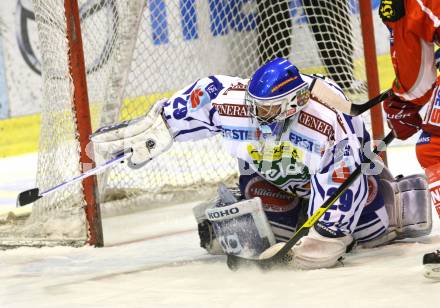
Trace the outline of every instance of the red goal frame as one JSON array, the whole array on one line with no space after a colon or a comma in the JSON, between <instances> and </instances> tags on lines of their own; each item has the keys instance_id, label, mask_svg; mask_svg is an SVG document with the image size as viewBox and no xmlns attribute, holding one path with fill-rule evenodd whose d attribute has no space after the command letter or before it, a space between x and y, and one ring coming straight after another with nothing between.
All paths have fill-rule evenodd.
<instances>
[{"instance_id":1,"label":"red goal frame","mask_svg":"<svg viewBox=\"0 0 440 308\"><path fill-rule=\"evenodd\" d=\"M69 50L68 54L69 64L69 69L72 79L74 87L73 106L73 110L76 120L78 138L80 145L80 171L83 172L87 169L94 167L94 163L92 153L87 153L86 148L89 143L89 137L92 133L91 118L89 104L86 75L85 65L78 4L77 0L64 0L67 35ZM97 184L96 175L85 178L82 182L82 187L84 196L85 204L86 219L88 224L88 244L98 247L104 246L100 208L97 196Z\"/></svg>"}]
</instances>

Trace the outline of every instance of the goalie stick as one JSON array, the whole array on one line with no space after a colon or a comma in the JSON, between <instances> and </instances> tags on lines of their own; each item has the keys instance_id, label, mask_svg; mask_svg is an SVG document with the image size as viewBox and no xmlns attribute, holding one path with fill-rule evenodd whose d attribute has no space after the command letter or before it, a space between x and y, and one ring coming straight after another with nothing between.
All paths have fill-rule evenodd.
<instances>
[{"instance_id":1,"label":"goalie stick","mask_svg":"<svg viewBox=\"0 0 440 308\"><path fill-rule=\"evenodd\" d=\"M88 170L77 176L63 182L41 193L39 188L33 188L22 192L18 194L16 207L20 207L34 202L41 198L65 187L80 181L88 177L99 173L105 170L110 167L115 165L131 157L132 153L132 149L128 149L115 156L115 157L96 167L92 169Z\"/></svg>"},{"instance_id":2,"label":"goalie stick","mask_svg":"<svg viewBox=\"0 0 440 308\"><path fill-rule=\"evenodd\" d=\"M393 93L391 89L389 89L366 102L362 104L355 104L348 99L344 96L337 95L334 90L330 88L328 84L324 82L321 78L314 78L310 86L310 92L313 97L336 109L337 110L349 115L354 116L359 115L368 110L372 107L381 102L392 95Z\"/></svg>"},{"instance_id":3,"label":"goalie stick","mask_svg":"<svg viewBox=\"0 0 440 308\"><path fill-rule=\"evenodd\" d=\"M233 255L227 255L227 264L230 269L235 271L236 270L243 266L249 266L254 265L266 270L272 268L276 265L282 264L284 259L289 251L302 237L308 233L308 230L316 224L321 216L334 204L345 191L360 175L362 171L362 163L355 170L341 185L334 194L329 197L315 212L312 216L308 218L304 224L297 230L291 239L287 241L285 245L274 255L265 259L248 259ZM383 147L375 147L372 153L377 154L385 149L385 148L395 137L391 131L382 141L381 146ZM364 163L372 163L371 159L368 157Z\"/></svg>"}]
</instances>

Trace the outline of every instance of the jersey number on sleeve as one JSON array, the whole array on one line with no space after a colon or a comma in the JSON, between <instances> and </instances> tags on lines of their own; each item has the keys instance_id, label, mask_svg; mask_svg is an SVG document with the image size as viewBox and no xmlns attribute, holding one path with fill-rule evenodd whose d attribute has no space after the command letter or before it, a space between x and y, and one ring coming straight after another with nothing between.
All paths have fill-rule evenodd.
<instances>
[{"instance_id":1,"label":"jersey number on sleeve","mask_svg":"<svg viewBox=\"0 0 440 308\"><path fill-rule=\"evenodd\" d=\"M340 211L346 212L350 210L353 202L353 192L349 189L348 189L340 196L339 200L339 204L338 207ZM335 187L331 187L327 192L327 196L332 196L337 190L337 188Z\"/></svg>"},{"instance_id":2,"label":"jersey number on sleeve","mask_svg":"<svg viewBox=\"0 0 440 308\"><path fill-rule=\"evenodd\" d=\"M173 110L173 115L175 119L179 120L183 118L187 115L187 101L181 97L178 97L174 99L173 104L174 112ZM183 107L179 109L179 105L182 105Z\"/></svg>"}]
</instances>

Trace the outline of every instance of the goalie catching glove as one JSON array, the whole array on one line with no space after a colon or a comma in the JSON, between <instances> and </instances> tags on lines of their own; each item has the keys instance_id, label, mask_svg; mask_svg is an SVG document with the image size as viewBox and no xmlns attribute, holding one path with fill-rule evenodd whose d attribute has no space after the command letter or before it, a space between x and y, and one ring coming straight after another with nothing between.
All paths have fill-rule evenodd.
<instances>
[{"instance_id":1,"label":"goalie catching glove","mask_svg":"<svg viewBox=\"0 0 440 308\"><path fill-rule=\"evenodd\" d=\"M108 156L115 156L123 152L131 151L132 155L128 160L128 165L132 168L140 168L153 158L169 149L172 145L173 139L161 115L162 111L163 105L167 100L163 99L155 103L147 115L131 120L108 126L102 127L90 136L93 143L96 157L101 157L108 158Z\"/></svg>"}]
</instances>

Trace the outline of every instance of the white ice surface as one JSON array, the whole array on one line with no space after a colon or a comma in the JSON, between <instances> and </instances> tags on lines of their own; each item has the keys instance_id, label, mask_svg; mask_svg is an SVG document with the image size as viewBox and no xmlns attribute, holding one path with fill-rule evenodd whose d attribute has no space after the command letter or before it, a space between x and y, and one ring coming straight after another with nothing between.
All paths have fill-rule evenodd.
<instances>
[{"instance_id":1,"label":"white ice surface","mask_svg":"<svg viewBox=\"0 0 440 308\"><path fill-rule=\"evenodd\" d=\"M37 154L26 154L28 155L23 155L0 160L0 211L6 207L15 206L17 194L21 191L35 187L35 178L37 167Z\"/></svg>"},{"instance_id":2,"label":"white ice surface","mask_svg":"<svg viewBox=\"0 0 440 308\"><path fill-rule=\"evenodd\" d=\"M423 254L440 248L440 225L438 217L434 214L434 228L431 236L374 249L359 249L345 257L344 267L311 271L276 271L263 273L257 270L229 271L226 266L224 257L211 257L199 248L195 222L191 213L192 204L182 204L103 220L107 247L99 249L89 247L79 248L60 247L52 248L22 248L0 252L0 307L223 307L344 307L438 307L440 303L440 283L428 280L422 276L423 267L421 262ZM35 158L31 156L14 157L14 168L10 159L0 161L0 192L4 203L15 202L15 193L32 187L32 174L17 175L23 166L32 171ZM406 175L421 172L411 147L389 149L389 164L395 176L400 173Z\"/></svg>"}]
</instances>

